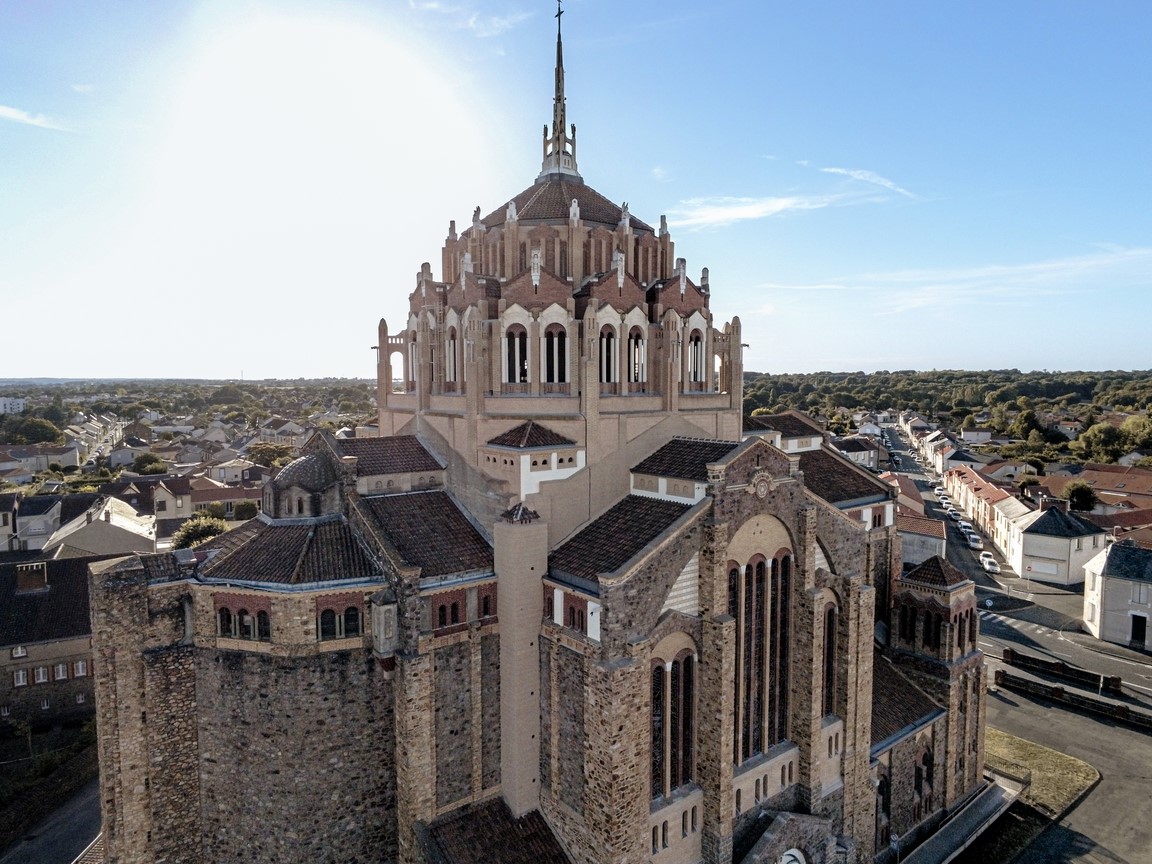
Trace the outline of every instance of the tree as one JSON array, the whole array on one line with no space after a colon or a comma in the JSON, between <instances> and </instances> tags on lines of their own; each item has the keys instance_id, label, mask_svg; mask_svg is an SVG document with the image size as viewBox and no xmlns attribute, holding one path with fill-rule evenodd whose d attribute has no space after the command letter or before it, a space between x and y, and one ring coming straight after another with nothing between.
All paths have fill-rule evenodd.
<instances>
[{"instance_id":1,"label":"tree","mask_svg":"<svg viewBox=\"0 0 1152 864\"><path fill-rule=\"evenodd\" d=\"M152 453L145 453L137 456L133 462L133 471L138 474L146 475L167 473L167 466L163 459L157 455Z\"/></svg>"},{"instance_id":2,"label":"tree","mask_svg":"<svg viewBox=\"0 0 1152 864\"><path fill-rule=\"evenodd\" d=\"M257 442L248 446L247 457L257 464L263 465L267 467L280 467L295 458L295 451L292 446L267 442Z\"/></svg>"},{"instance_id":3,"label":"tree","mask_svg":"<svg viewBox=\"0 0 1152 864\"><path fill-rule=\"evenodd\" d=\"M1072 445L1074 449L1079 450L1085 460L1091 462L1112 463L1125 453L1126 445L1125 437L1119 429L1107 423L1102 422L1094 425L1080 435Z\"/></svg>"},{"instance_id":4,"label":"tree","mask_svg":"<svg viewBox=\"0 0 1152 864\"><path fill-rule=\"evenodd\" d=\"M201 512L213 518L220 519L224 519L226 514L224 505L219 502L211 502L205 506Z\"/></svg>"},{"instance_id":5,"label":"tree","mask_svg":"<svg viewBox=\"0 0 1152 864\"><path fill-rule=\"evenodd\" d=\"M1074 511L1087 512L1093 510L1099 502L1097 494L1091 485L1081 480L1076 480L1066 484L1061 497L1069 501L1069 508Z\"/></svg>"},{"instance_id":6,"label":"tree","mask_svg":"<svg viewBox=\"0 0 1152 864\"><path fill-rule=\"evenodd\" d=\"M243 500L236 504L233 511L234 519L239 520L247 520L255 517L259 511L259 507L255 501L251 500Z\"/></svg>"},{"instance_id":7,"label":"tree","mask_svg":"<svg viewBox=\"0 0 1152 864\"><path fill-rule=\"evenodd\" d=\"M197 514L182 524L173 536L173 548L178 549L189 548L226 532L228 528L224 520L207 515Z\"/></svg>"}]
</instances>

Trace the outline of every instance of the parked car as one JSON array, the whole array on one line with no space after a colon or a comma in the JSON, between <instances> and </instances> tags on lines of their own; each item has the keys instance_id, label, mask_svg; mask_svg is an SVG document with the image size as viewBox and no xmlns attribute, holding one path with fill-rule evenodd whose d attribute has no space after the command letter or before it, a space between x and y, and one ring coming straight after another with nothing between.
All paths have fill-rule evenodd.
<instances>
[{"instance_id":1,"label":"parked car","mask_svg":"<svg viewBox=\"0 0 1152 864\"><path fill-rule=\"evenodd\" d=\"M949 518L955 521L961 521L961 514L956 509L952 509L947 511Z\"/></svg>"},{"instance_id":2,"label":"parked car","mask_svg":"<svg viewBox=\"0 0 1152 864\"><path fill-rule=\"evenodd\" d=\"M959 522L957 527L962 531L966 533L975 533L975 530L970 522L963 520Z\"/></svg>"},{"instance_id":3,"label":"parked car","mask_svg":"<svg viewBox=\"0 0 1152 864\"><path fill-rule=\"evenodd\" d=\"M1001 573L1001 569L998 563L993 559L981 559L980 563L986 573L997 574Z\"/></svg>"},{"instance_id":4,"label":"parked car","mask_svg":"<svg viewBox=\"0 0 1152 864\"><path fill-rule=\"evenodd\" d=\"M993 553L989 551L981 551L979 557L980 561L982 562L986 560L995 560Z\"/></svg>"},{"instance_id":5,"label":"parked car","mask_svg":"<svg viewBox=\"0 0 1152 864\"><path fill-rule=\"evenodd\" d=\"M968 534L968 546L972 549L978 550L983 548L983 542L981 538L975 534Z\"/></svg>"}]
</instances>

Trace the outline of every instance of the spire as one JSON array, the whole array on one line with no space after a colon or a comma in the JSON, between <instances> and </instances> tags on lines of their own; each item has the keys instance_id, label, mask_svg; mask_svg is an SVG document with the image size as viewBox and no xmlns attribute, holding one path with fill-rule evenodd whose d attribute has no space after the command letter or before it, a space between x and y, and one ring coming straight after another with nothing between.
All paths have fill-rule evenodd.
<instances>
[{"instance_id":1,"label":"spire","mask_svg":"<svg viewBox=\"0 0 1152 864\"><path fill-rule=\"evenodd\" d=\"M556 175L562 175L565 179L582 180L576 166L575 147L576 130L574 123L570 129L570 134L566 132L566 104L564 90L564 77L561 20L562 13L561 0L557 0L557 33L553 117L551 135L546 125L544 129L542 168L536 182L544 182Z\"/></svg>"}]
</instances>

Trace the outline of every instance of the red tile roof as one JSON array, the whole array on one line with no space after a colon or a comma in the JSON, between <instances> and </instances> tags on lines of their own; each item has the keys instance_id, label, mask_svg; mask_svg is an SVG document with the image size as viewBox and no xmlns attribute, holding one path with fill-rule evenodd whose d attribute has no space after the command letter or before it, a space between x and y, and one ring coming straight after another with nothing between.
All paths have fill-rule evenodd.
<instances>
[{"instance_id":1,"label":"red tile roof","mask_svg":"<svg viewBox=\"0 0 1152 864\"><path fill-rule=\"evenodd\" d=\"M521 221L561 222L566 225L569 218L570 206L573 199L578 202L581 220L587 223L596 223L614 228L620 223L623 209L586 184L559 179L553 179L529 187L510 200L516 204L517 218ZM505 225L508 207L506 203L484 217L482 221L487 228ZM631 215L630 220L631 228L653 233L653 228Z\"/></svg>"},{"instance_id":2,"label":"red tile roof","mask_svg":"<svg viewBox=\"0 0 1152 864\"><path fill-rule=\"evenodd\" d=\"M874 652L872 706L872 745L878 744L907 728L918 725L941 710L929 697L896 669L887 657L878 652Z\"/></svg>"},{"instance_id":3,"label":"red tile roof","mask_svg":"<svg viewBox=\"0 0 1152 864\"><path fill-rule=\"evenodd\" d=\"M707 465L720 460L739 446L740 442L708 439L674 438L631 469L633 473L685 479L702 482L707 480Z\"/></svg>"},{"instance_id":4,"label":"red tile roof","mask_svg":"<svg viewBox=\"0 0 1152 864\"><path fill-rule=\"evenodd\" d=\"M568 447L575 446L575 442L533 421L528 421L489 440L487 445L510 447L521 449L540 447Z\"/></svg>"},{"instance_id":5,"label":"red tile roof","mask_svg":"<svg viewBox=\"0 0 1152 864\"><path fill-rule=\"evenodd\" d=\"M629 495L584 528L579 533L556 549L549 557L549 571L557 575L565 574L592 581L600 574L614 573L666 530L688 510L691 505L634 495Z\"/></svg>"},{"instance_id":6,"label":"red tile roof","mask_svg":"<svg viewBox=\"0 0 1152 864\"><path fill-rule=\"evenodd\" d=\"M946 530L944 521L921 516L899 513L896 517L895 523L898 531L941 539L946 538Z\"/></svg>"},{"instance_id":7,"label":"red tile roof","mask_svg":"<svg viewBox=\"0 0 1152 864\"><path fill-rule=\"evenodd\" d=\"M492 570L494 566L492 548L444 491L425 491L393 495L365 497L360 501L367 512L375 521L378 528L406 561L421 568L421 576L434 576Z\"/></svg>"},{"instance_id":8,"label":"red tile roof","mask_svg":"<svg viewBox=\"0 0 1152 864\"><path fill-rule=\"evenodd\" d=\"M332 439L341 455L357 457L356 472L358 476L366 476L417 472L440 471L443 467L414 435L376 438Z\"/></svg>"},{"instance_id":9,"label":"red tile roof","mask_svg":"<svg viewBox=\"0 0 1152 864\"><path fill-rule=\"evenodd\" d=\"M888 485L874 476L856 467L842 456L824 449L799 452L801 470L804 475L804 486L828 502L833 504L879 497L887 497L889 493Z\"/></svg>"},{"instance_id":10,"label":"red tile roof","mask_svg":"<svg viewBox=\"0 0 1152 864\"><path fill-rule=\"evenodd\" d=\"M569 864L569 860L540 813L536 809L515 820L502 798L494 798L452 813L431 824L426 837L435 850L424 850L428 860L453 864Z\"/></svg>"},{"instance_id":11,"label":"red tile roof","mask_svg":"<svg viewBox=\"0 0 1152 864\"><path fill-rule=\"evenodd\" d=\"M220 554L204 564L201 573L208 578L298 585L338 580L367 579L383 575L372 561L346 521L342 519L320 522L288 520L286 524L253 519L240 528L205 543L202 548L220 550Z\"/></svg>"},{"instance_id":12,"label":"red tile roof","mask_svg":"<svg viewBox=\"0 0 1152 864\"><path fill-rule=\"evenodd\" d=\"M969 581L965 575L953 565L938 556L933 556L902 576L900 580L919 583L923 585L937 587L952 587Z\"/></svg>"}]
</instances>

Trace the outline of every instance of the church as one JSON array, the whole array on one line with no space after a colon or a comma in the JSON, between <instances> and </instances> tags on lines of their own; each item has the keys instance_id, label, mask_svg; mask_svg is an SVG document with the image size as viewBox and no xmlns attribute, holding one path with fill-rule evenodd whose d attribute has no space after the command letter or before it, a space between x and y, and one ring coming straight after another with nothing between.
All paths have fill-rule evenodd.
<instances>
[{"instance_id":1,"label":"church","mask_svg":"<svg viewBox=\"0 0 1152 864\"><path fill-rule=\"evenodd\" d=\"M90 566L105 861L113 864L238 862L632 864L887 862L921 841L983 788L984 669L973 583L940 558L903 572L893 491L828 447L822 430L800 414L743 418L740 320L714 321L708 270L691 276L662 218L650 225L589 186L577 166L576 127L568 123L558 16L554 100L539 172L530 186L461 229L450 222L437 276L423 263L402 322L378 327L379 438L340 439L318 433L265 487L259 517L190 551L133 556Z\"/></svg>"}]
</instances>

